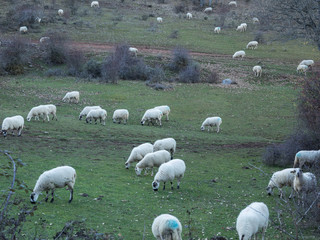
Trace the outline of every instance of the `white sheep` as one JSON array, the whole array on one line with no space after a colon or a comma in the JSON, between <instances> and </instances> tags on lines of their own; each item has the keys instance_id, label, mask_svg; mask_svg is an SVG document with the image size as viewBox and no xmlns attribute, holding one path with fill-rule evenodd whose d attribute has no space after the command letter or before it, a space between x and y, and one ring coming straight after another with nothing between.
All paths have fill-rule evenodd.
<instances>
[{"instance_id":1,"label":"white sheep","mask_svg":"<svg viewBox=\"0 0 320 240\"><path fill-rule=\"evenodd\" d=\"M227 4L230 6L234 6L237 7L237 2L235 1L231 1Z\"/></svg>"},{"instance_id":2,"label":"white sheep","mask_svg":"<svg viewBox=\"0 0 320 240\"><path fill-rule=\"evenodd\" d=\"M215 33L219 34L221 31L221 27L215 27L214 29L214 33Z\"/></svg>"},{"instance_id":3,"label":"white sheep","mask_svg":"<svg viewBox=\"0 0 320 240\"><path fill-rule=\"evenodd\" d=\"M258 18L257 17L253 17L252 20L254 24L256 24L260 22Z\"/></svg>"},{"instance_id":4,"label":"white sheep","mask_svg":"<svg viewBox=\"0 0 320 240\"><path fill-rule=\"evenodd\" d=\"M40 106L33 107L29 112L27 116L27 121L30 121L34 116L35 118L35 120L39 120L39 117L42 117L44 122L46 118L48 122L49 120L49 116L50 112L48 107L44 105L38 105Z\"/></svg>"},{"instance_id":5,"label":"white sheep","mask_svg":"<svg viewBox=\"0 0 320 240\"><path fill-rule=\"evenodd\" d=\"M212 7L208 7L204 9L204 12L207 13L211 13L213 11Z\"/></svg>"},{"instance_id":6,"label":"white sheep","mask_svg":"<svg viewBox=\"0 0 320 240\"><path fill-rule=\"evenodd\" d=\"M118 109L114 111L112 119L113 119L113 123L114 123L118 122L120 125L121 121L123 121L125 125L126 124L128 120L129 116L129 111L126 109Z\"/></svg>"},{"instance_id":7,"label":"white sheep","mask_svg":"<svg viewBox=\"0 0 320 240\"><path fill-rule=\"evenodd\" d=\"M180 187L180 182L184 175L186 168L186 166L184 161L180 159L174 159L170 161L162 164L159 168L158 172L156 174L152 183L153 190L155 191L159 190L160 182L164 182L163 189L164 191L165 189L165 183L168 181L172 182L171 183L171 188L173 191L173 181L176 177L177 179L177 189L181 188Z\"/></svg>"},{"instance_id":8,"label":"white sheep","mask_svg":"<svg viewBox=\"0 0 320 240\"><path fill-rule=\"evenodd\" d=\"M59 9L58 11L58 15L61 16L63 16L64 12L63 9Z\"/></svg>"},{"instance_id":9,"label":"white sheep","mask_svg":"<svg viewBox=\"0 0 320 240\"><path fill-rule=\"evenodd\" d=\"M153 151L166 150L169 152L170 152L171 158L172 160L173 158L173 156L176 150L176 143L175 139L171 138L163 138L165 139L161 139L154 142L153 147Z\"/></svg>"},{"instance_id":10,"label":"white sheep","mask_svg":"<svg viewBox=\"0 0 320 240\"><path fill-rule=\"evenodd\" d=\"M161 17L157 17L157 21L158 23L162 23L163 22L163 18Z\"/></svg>"},{"instance_id":11,"label":"white sheep","mask_svg":"<svg viewBox=\"0 0 320 240\"><path fill-rule=\"evenodd\" d=\"M247 24L245 23L241 23L240 26L243 26L245 32L247 29Z\"/></svg>"},{"instance_id":12,"label":"white sheep","mask_svg":"<svg viewBox=\"0 0 320 240\"><path fill-rule=\"evenodd\" d=\"M19 29L20 33L24 33L23 34L27 33L28 29L27 26L21 26Z\"/></svg>"},{"instance_id":13,"label":"white sheep","mask_svg":"<svg viewBox=\"0 0 320 240\"><path fill-rule=\"evenodd\" d=\"M207 128L208 126L208 132L210 131L210 127L212 127L212 129L215 125L217 128L216 132L218 133L220 129L220 125L222 124L222 119L219 117L209 117L205 119L201 126L201 130L204 131L206 126Z\"/></svg>"},{"instance_id":14,"label":"white sheep","mask_svg":"<svg viewBox=\"0 0 320 240\"><path fill-rule=\"evenodd\" d=\"M295 168L288 168L281 170L274 173L273 174L270 180L266 189L268 195L271 195L273 190L275 187L279 189L280 194L280 198L283 198L283 194L282 187L287 186L292 188L291 194L290 194L289 198L293 197L293 181L295 177L295 174L292 172L297 169Z\"/></svg>"},{"instance_id":15,"label":"white sheep","mask_svg":"<svg viewBox=\"0 0 320 240\"><path fill-rule=\"evenodd\" d=\"M157 109L161 111L163 115L167 116L166 117L167 122L169 119L170 107L166 105L161 105L163 106L157 106L153 108L156 109Z\"/></svg>"},{"instance_id":16,"label":"white sheep","mask_svg":"<svg viewBox=\"0 0 320 240\"><path fill-rule=\"evenodd\" d=\"M39 43L45 43L49 41L50 39L50 37L41 37L39 41L41 42Z\"/></svg>"},{"instance_id":17,"label":"white sheep","mask_svg":"<svg viewBox=\"0 0 320 240\"><path fill-rule=\"evenodd\" d=\"M257 240L257 236L260 229L262 229L262 240L264 240L265 232L267 228L269 219L269 211L267 206L262 202L253 202L240 212L239 216L237 218L236 225L236 229L238 233L239 237L239 240L250 240L253 235L255 240L256 238Z\"/></svg>"},{"instance_id":18,"label":"white sheep","mask_svg":"<svg viewBox=\"0 0 320 240\"><path fill-rule=\"evenodd\" d=\"M52 120L56 119L57 120L56 112L57 110L56 106L52 104L48 104L46 105L39 105L42 106L46 107L48 110L48 114L52 114Z\"/></svg>"},{"instance_id":19,"label":"white sheep","mask_svg":"<svg viewBox=\"0 0 320 240\"><path fill-rule=\"evenodd\" d=\"M308 67L312 67L314 65L314 61L312 60L304 60L302 61L301 61L299 65L307 65Z\"/></svg>"},{"instance_id":20,"label":"white sheep","mask_svg":"<svg viewBox=\"0 0 320 240\"><path fill-rule=\"evenodd\" d=\"M65 101L69 102L73 102L78 103L80 98L80 93L77 91L73 91L71 92L67 92L65 96L63 97L62 101L67 102Z\"/></svg>"},{"instance_id":21,"label":"white sheep","mask_svg":"<svg viewBox=\"0 0 320 240\"><path fill-rule=\"evenodd\" d=\"M161 121L162 115L163 117L162 111L161 111L157 109L148 109L144 114L141 120L141 125L144 125L147 120L149 126L150 122L154 125L154 121L159 123L159 126L162 126Z\"/></svg>"},{"instance_id":22,"label":"white sheep","mask_svg":"<svg viewBox=\"0 0 320 240\"><path fill-rule=\"evenodd\" d=\"M308 150L310 151L304 150L300 150L302 151L297 152L295 156L293 168L297 168L297 167L301 168L306 164L310 166L311 166L315 163L320 161L320 150Z\"/></svg>"},{"instance_id":23,"label":"white sheep","mask_svg":"<svg viewBox=\"0 0 320 240\"><path fill-rule=\"evenodd\" d=\"M36 17L35 20L36 22L40 23L42 19L40 17Z\"/></svg>"},{"instance_id":24,"label":"white sheep","mask_svg":"<svg viewBox=\"0 0 320 240\"><path fill-rule=\"evenodd\" d=\"M307 69L308 71L308 66L303 64L302 65L298 65L297 70L296 69L297 73L304 73L306 76Z\"/></svg>"},{"instance_id":25,"label":"white sheep","mask_svg":"<svg viewBox=\"0 0 320 240\"><path fill-rule=\"evenodd\" d=\"M129 52L133 53L135 56L136 57L137 57L138 49L133 47L129 47Z\"/></svg>"},{"instance_id":26,"label":"white sheep","mask_svg":"<svg viewBox=\"0 0 320 240\"><path fill-rule=\"evenodd\" d=\"M131 163L140 161L146 154L154 152L153 151L153 145L150 143L144 143L138 146L133 148L125 164L126 169L128 169L130 167Z\"/></svg>"},{"instance_id":27,"label":"white sheep","mask_svg":"<svg viewBox=\"0 0 320 240\"><path fill-rule=\"evenodd\" d=\"M24 118L21 116L19 115L15 115L17 116L9 117L5 118L2 123L1 131L5 138L7 135L8 130L11 130L12 132L13 137L14 135L14 130L18 130L17 131L18 136L21 136L21 133L24 126Z\"/></svg>"},{"instance_id":28,"label":"white sheep","mask_svg":"<svg viewBox=\"0 0 320 240\"><path fill-rule=\"evenodd\" d=\"M142 170L145 169L145 174L147 171L147 169L151 168L151 176L153 176L153 167L158 167L162 164L171 160L171 156L169 152L165 150L161 150L150 153L147 153L143 158L143 159L138 162L135 168L135 171L137 175L141 175Z\"/></svg>"},{"instance_id":29,"label":"white sheep","mask_svg":"<svg viewBox=\"0 0 320 240\"><path fill-rule=\"evenodd\" d=\"M182 235L182 226L180 222L176 217L169 214L161 214L154 219L152 226L152 232L154 236L157 240L182 240L181 233Z\"/></svg>"},{"instance_id":30,"label":"white sheep","mask_svg":"<svg viewBox=\"0 0 320 240\"><path fill-rule=\"evenodd\" d=\"M239 25L238 27L237 25L236 31L245 32L245 27L243 25Z\"/></svg>"},{"instance_id":31,"label":"white sheep","mask_svg":"<svg viewBox=\"0 0 320 240\"><path fill-rule=\"evenodd\" d=\"M97 109L101 109L101 107L99 106L86 106L86 108L85 106L81 112L80 111L79 120L83 119L82 118L82 117L87 116L88 113L92 110Z\"/></svg>"},{"instance_id":32,"label":"white sheep","mask_svg":"<svg viewBox=\"0 0 320 240\"><path fill-rule=\"evenodd\" d=\"M186 15L187 19L192 19L193 16L192 15L189 11Z\"/></svg>"},{"instance_id":33,"label":"white sheep","mask_svg":"<svg viewBox=\"0 0 320 240\"><path fill-rule=\"evenodd\" d=\"M246 48L249 49L256 49L258 46L258 42L256 41L251 41L247 44Z\"/></svg>"},{"instance_id":34,"label":"white sheep","mask_svg":"<svg viewBox=\"0 0 320 240\"><path fill-rule=\"evenodd\" d=\"M245 58L245 51L241 50L242 51L238 51L234 53L233 58L240 58L240 56L242 60L244 56Z\"/></svg>"},{"instance_id":35,"label":"white sheep","mask_svg":"<svg viewBox=\"0 0 320 240\"><path fill-rule=\"evenodd\" d=\"M262 73L262 69L261 66L255 65L257 66L252 67L254 68L252 69L256 77L261 77Z\"/></svg>"},{"instance_id":36,"label":"white sheep","mask_svg":"<svg viewBox=\"0 0 320 240\"><path fill-rule=\"evenodd\" d=\"M97 1L92 1L91 3L91 7L95 7L99 8L99 2Z\"/></svg>"},{"instance_id":37,"label":"white sheep","mask_svg":"<svg viewBox=\"0 0 320 240\"><path fill-rule=\"evenodd\" d=\"M104 109L93 109L89 111L86 117L86 123L89 123L90 121L90 125L92 123L92 119L96 120L95 121L95 124L97 124L97 120L99 119L103 126L104 124L105 126L105 122L107 115L107 111Z\"/></svg>"},{"instance_id":38,"label":"white sheep","mask_svg":"<svg viewBox=\"0 0 320 240\"><path fill-rule=\"evenodd\" d=\"M51 192L52 198L50 202L54 202L54 192L56 188L64 188L66 185L70 191L70 195L69 202L70 204L73 198L73 190L76 178L76 173L75 169L69 166L60 166L47 171L43 172L38 179L32 193L31 194L30 199L31 203L35 204L39 196L42 191L46 191L47 195L45 199L46 203L48 199L49 192L51 189Z\"/></svg>"}]
</instances>

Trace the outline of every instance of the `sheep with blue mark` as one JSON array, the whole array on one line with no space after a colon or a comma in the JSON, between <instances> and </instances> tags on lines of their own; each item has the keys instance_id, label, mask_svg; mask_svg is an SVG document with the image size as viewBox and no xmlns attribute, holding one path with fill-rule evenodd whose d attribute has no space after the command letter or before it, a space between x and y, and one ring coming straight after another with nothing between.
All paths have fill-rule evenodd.
<instances>
[{"instance_id":1,"label":"sheep with blue mark","mask_svg":"<svg viewBox=\"0 0 320 240\"><path fill-rule=\"evenodd\" d=\"M212 129L215 125L217 128L216 132L218 133L220 130L220 126L222 122L222 119L219 117L210 117L206 118L204 122L203 122L201 126L201 130L204 131L206 126L207 128L208 126L208 132L210 131L210 127L212 127Z\"/></svg>"},{"instance_id":2,"label":"sheep with blue mark","mask_svg":"<svg viewBox=\"0 0 320 240\"><path fill-rule=\"evenodd\" d=\"M293 168L297 168L297 167L301 168L305 165L311 166L315 163L320 161L320 150L308 150L310 151L304 150L300 150L302 151L297 152L295 156Z\"/></svg>"},{"instance_id":3,"label":"sheep with blue mark","mask_svg":"<svg viewBox=\"0 0 320 240\"><path fill-rule=\"evenodd\" d=\"M152 226L152 232L154 236L157 240L182 240L182 226L180 222L175 216L168 214L162 214L160 215L154 219Z\"/></svg>"}]
</instances>

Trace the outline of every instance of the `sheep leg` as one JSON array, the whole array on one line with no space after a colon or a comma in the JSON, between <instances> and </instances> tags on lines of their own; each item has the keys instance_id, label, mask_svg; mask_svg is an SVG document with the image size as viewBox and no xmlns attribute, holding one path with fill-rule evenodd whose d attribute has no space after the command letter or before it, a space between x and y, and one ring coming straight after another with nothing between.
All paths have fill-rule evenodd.
<instances>
[{"instance_id":1,"label":"sheep leg","mask_svg":"<svg viewBox=\"0 0 320 240\"><path fill-rule=\"evenodd\" d=\"M218 133L220 129L218 125L217 128L217 133Z\"/></svg>"},{"instance_id":2,"label":"sheep leg","mask_svg":"<svg viewBox=\"0 0 320 240\"><path fill-rule=\"evenodd\" d=\"M161 119L159 119L159 125L162 126Z\"/></svg>"},{"instance_id":3,"label":"sheep leg","mask_svg":"<svg viewBox=\"0 0 320 240\"><path fill-rule=\"evenodd\" d=\"M70 197L68 203L72 203L71 202L73 199L73 189L70 189Z\"/></svg>"},{"instance_id":4,"label":"sheep leg","mask_svg":"<svg viewBox=\"0 0 320 240\"><path fill-rule=\"evenodd\" d=\"M153 167L151 167L151 176L153 176Z\"/></svg>"},{"instance_id":5,"label":"sheep leg","mask_svg":"<svg viewBox=\"0 0 320 240\"><path fill-rule=\"evenodd\" d=\"M169 182L171 183L171 190L173 190L173 182Z\"/></svg>"},{"instance_id":6,"label":"sheep leg","mask_svg":"<svg viewBox=\"0 0 320 240\"><path fill-rule=\"evenodd\" d=\"M54 190L53 188L51 194L52 198L50 202L51 204L54 200Z\"/></svg>"},{"instance_id":7,"label":"sheep leg","mask_svg":"<svg viewBox=\"0 0 320 240\"><path fill-rule=\"evenodd\" d=\"M46 116L47 118L48 123L50 120L49 114L47 114Z\"/></svg>"},{"instance_id":8,"label":"sheep leg","mask_svg":"<svg viewBox=\"0 0 320 240\"><path fill-rule=\"evenodd\" d=\"M166 120L169 121L169 115L168 117L169 114L166 115Z\"/></svg>"},{"instance_id":9,"label":"sheep leg","mask_svg":"<svg viewBox=\"0 0 320 240\"><path fill-rule=\"evenodd\" d=\"M165 190L165 183L164 181L163 190Z\"/></svg>"},{"instance_id":10,"label":"sheep leg","mask_svg":"<svg viewBox=\"0 0 320 240\"><path fill-rule=\"evenodd\" d=\"M294 189L292 187L291 191L291 195L290 193L289 199L293 198L294 196Z\"/></svg>"},{"instance_id":11,"label":"sheep leg","mask_svg":"<svg viewBox=\"0 0 320 240\"><path fill-rule=\"evenodd\" d=\"M22 128L20 126L18 129L18 136L20 137L21 136Z\"/></svg>"},{"instance_id":12,"label":"sheep leg","mask_svg":"<svg viewBox=\"0 0 320 240\"><path fill-rule=\"evenodd\" d=\"M266 229L264 226L262 229L262 240L266 239L263 237L265 237L265 233Z\"/></svg>"},{"instance_id":13,"label":"sheep leg","mask_svg":"<svg viewBox=\"0 0 320 240\"><path fill-rule=\"evenodd\" d=\"M45 200L46 203L48 200L49 191L46 191L46 195L47 193Z\"/></svg>"}]
</instances>

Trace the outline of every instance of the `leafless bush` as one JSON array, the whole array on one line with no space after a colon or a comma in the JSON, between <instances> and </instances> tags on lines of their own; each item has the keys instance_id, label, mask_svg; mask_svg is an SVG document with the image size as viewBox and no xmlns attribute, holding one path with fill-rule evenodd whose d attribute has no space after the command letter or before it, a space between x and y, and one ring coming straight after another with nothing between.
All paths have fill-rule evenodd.
<instances>
[{"instance_id":1,"label":"leafless bush","mask_svg":"<svg viewBox=\"0 0 320 240\"><path fill-rule=\"evenodd\" d=\"M68 47L67 46L67 39L66 35L58 32L49 32L45 35L49 37L49 41L45 41L45 43L41 45L41 48L44 54L44 58L46 62L47 63L53 65L62 64L66 63L67 58L69 51Z\"/></svg>"},{"instance_id":2,"label":"leafless bush","mask_svg":"<svg viewBox=\"0 0 320 240\"><path fill-rule=\"evenodd\" d=\"M194 63L189 65L179 73L179 82L188 83L198 83L200 79L200 68L198 64Z\"/></svg>"},{"instance_id":3,"label":"leafless bush","mask_svg":"<svg viewBox=\"0 0 320 240\"><path fill-rule=\"evenodd\" d=\"M212 70L209 75L204 81L205 82L211 83L212 84L216 84L220 83L220 78L218 74L215 70Z\"/></svg>"},{"instance_id":4,"label":"leafless bush","mask_svg":"<svg viewBox=\"0 0 320 240\"><path fill-rule=\"evenodd\" d=\"M172 53L173 55L171 62L170 61L169 66L170 70L178 72L187 67L192 61L190 56L187 50L182 47L176 47L173 51Z\"/></svg>"},{"instance_id":5,"label":"leafless bush","mask_svg":"<svg viewBox=\"0 0 320 240\"><path fill-rule=\"evenodd\" d=\"M66 55L66 62L68 69L68 74L72 76L79 76L81 75L83 71L83 67L86 60L84 54L81 50L70 50L68 53L67 57Z\"/></svg>"}]
</instances>

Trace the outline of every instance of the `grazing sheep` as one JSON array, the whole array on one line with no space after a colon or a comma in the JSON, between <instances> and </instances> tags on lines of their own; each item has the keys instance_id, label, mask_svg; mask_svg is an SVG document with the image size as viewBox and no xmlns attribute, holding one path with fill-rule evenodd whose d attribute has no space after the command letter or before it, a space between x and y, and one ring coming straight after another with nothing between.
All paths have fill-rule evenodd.
<instances>
[{"instance_id":1,"label":"grazing sheep","mask_svg":"<svg viewBox=\"0 0 320 240\"><path fill-rule=\"evenodd\" d=\"M307 69L308 71L308 66L306 65L298 65L297 70L296 69L297 73L304 73L306 76Z\"/></svg>"},{"instance_id":2,"label":"grazing sheep","mask_svg":"<svg viewBox=\"0 0 320 240\"><path fill-rule=\"evenodd\" d=\"M104 109L94 109L90 110L86 117L86 123L89 123L90 121L90 125L92 123L92 119L96 120L95 121L95 124L97 124L97 119L99 119L103 126L104 124L105 126L105 122L107 115L107 111Z\"/></svg>"},{"instance_id":3,"label":"grazing sheep","mask_svg":"<svg viewBox=\"0 0 320 240\"><path fill-rule=\"evenodd\" d=\"M182 177L183 178L186 168L184 161L180 159L174 159L170 161L162 164L159 168L158 172L156 174L152 183L153 190L156 191L158 190L161 181L164 182L163 189L164 191L165 189L165 183L168 181L172 182L171 183L171 188L173 191L173 181L176 177L177 179L177 189L181 188L180 187L180 182Z\"/></svg>"},{"instance_id":4,"label":"grazing sheep","mask_svg":"<svg viewBox=\"0 0 320 240\"><path fill-rule=\"evenodd\" d=\"M138 49L133 47L129 47L129 52L133 53L135 56L136 57L137 57Z\"/></svg>"},{"instance_id":5,"label":"grazing sheep","mask_svg":"<svg viewBox=\"0 0 320 240\"><path fill-rule=\"evenodd\" d=\"M20 33L24 34L28 32L28 28L25 26L21 26L19 29Z\"/></svg>"},{"instance_id":6,"label":"grazing sheep","mask_svg":"<svg viewBox=\"0 0 320 240\"><path fill-rule=\"evenodd\" d=\"M308 67L312 67L314 65L314 61L312 60L304 60L302 61L301 61L299 65L307 65Z\"/></svg>"},{"instance_id":7,"label":"grazing sheep","mask_svg":"<svg viewBox=\"0 0 320 240\"><path fill-rule=\"evenodd\" d=\"M153 147L153 151L166 150L171 153L171 159L173 159L173 156L176 150L176 143L175 139L171 138L163 138L165 139L161 139L154 142Z\"/></svg>"},{"instance_id":8,"label":"grazing sheep","mask_svg":"<svg viewBox=\"0 0 320 240\"><path fill-rule=\"evenodd\" d=\"M112 119L113 119L113 123L114 123L118 122L120 125L121 121L123 121L125 125L126 124L128 120L129 116L129 111L126 109L118 109L114 111Z\"/></svg>"},{"instance_id":9,"label":"grazing sheep","mask_svg":"<svg viewBox=\"0 0 320 240\"><path fill-rule=\"evenodd\" d=\"M240 56L242 60L244 56L245 58L245 51L241 50L242 51L238 51L234 53L233 58L240 58Z\"/></svg>"},{"instance_id":10,"label":"grazing sheep","mask_svg":"<svg viewBox=\"0 0 320 240\"><path fill-rule=\"evenodd\" d=\"M258 42L256 41L251 41L247 44L246 48L249 49L256 49L258 46Z\"/></svg>"},{"instance_id":11,"label":"grazing sheep","mask_svg":"<svg viewBox=\"0 0 320 240\"><path fill-rule=\"evenodd\" d=\"M50 39L50 37L41 37L40 39L40 43L44 43L49 41Z\"/></svg>"},{"instance_id":12,"label":"grazing sheep","mask_svg":"<svg viewBox=\"0 0 320 240\"><path fill-rule=\"evenodd\" d=\"M253 17L252 22L253 20L254 25L255 24L259 23L259 19L257 17Z\"/></svg>"},{"instance_id":13,"label":"grazing sheep","mask_svg":"<svg viewBox=\"0 0 320 240\"><path fill-rule=\"evenodd\" d=\"M166 117L167 122L169 119L170 107L166 105L161 105L163 106L157 106L153 108L156 109L157 109L161 111L163 115L167 116Z\"/></svg>"},{"instance_id":14,"label":"grazing sheep","mask_svg":"<svg viewBox=\"0 0 320 240\"><path fill-rule=\"evenodd\" d=\"M221 31L221 27L215 27L214 29L214 33L215 33L219 34Z\"/></svg>"},{"instance_id":15,"label":"grazing sheep","mask_svg":"<svg viewBox=\"0 0 320 240\"><path fill-rule=\"evenodd\" d=\"M85 107L84 107L82 111L81 111L79 116L79 120L81 120L83 116L87 116L88 113L92 110L97 109L101 109L101 107L99 106L87 106Z\"/></svg>"},{"instance_id":16,"label":"grazing sheep","mask_svg":"<svg viewBox=\"0 0 320 240\"><path fill-rule=\"evenodd\" d=\"M297 152L295 156L293 168L297 168L297 167L301 168L306 164L310 166L311 166L315 163L320 161L320 150L312 150L306 151L308 150L303 150L301 151Z\"/></svg>"},{"instance_id":17,"label":"grazing sheep","mask_svg":"<svg viewBox=\"0 0 320 240\"><path fill-rule=\"evenodd\" d=\"M64 12L62 9L59 9L58 11L58 15L61 16L63 16Z\"/></svg>"},{"instance_id":18,"label":"grazing sheep","mask_svg":"<svg viewBox=\"0 0 320 240\"><path fill-rule=\"evenodd\" d=\"M48 105L41 105L39 106L43 106L47 108L48 110L48 114L52 114L52 120L56 119L57 121L56 110L57 112L56 108L57 109L55 105L51 104L46 104Z\"/></svg>"},{"instance_id":19,"label":"grazing sheep","mask_svg":"<svg viewBox=\"0 0 320 240\"><path fill-rule=\"evenodd\" d=\"M52 199L50 200L51 204L54 200L54 192L56 188L64 188L66 185L70 191L70 195L69 202L70 204L73 198L73 190L76 178L76 173L75 169L69 166L60 166L47 171L43 172L38 179L32 193L31 194L30 199L31 203L35 204L37 200L39 195L42 191L46 191L47 195L45 199L46 203L48 199L49 191L51 190Z\"/></svg>"},{"instance_id":20,"label":"grazing sheep","mask_svg":"<svg viewBox=\"0 0 320 240\"><path fill-rule=\"evenodd\" d=\"M176 217L169 214L162 214L160 215L154 219L152 226L152 232L154 236L157 240L182 240L181 233L182 235L182 227L180 222Z\"/></svg>"},{"instance_id":21,"label":"grazing sheep","mask_svg":"<svg viewBox=\"0 0 320 240\"><path fill-rule=\"evenodd\" d=\"M157 21L158 23L162 23L163 22L163 18L161 17L157 17Z\"/></svg>"},{"instance_id":22,"label":"grazing sheep","mask_svg":"<svg viewBox=\"0 0 320 240\"><path fill-rule=\"evenodd\" d=\"M92 1L91 3L91 7L95 7L99 8L99 2L97 1Z\"/></svg>"},{"instance_id":23,"label":"grazing sheep","mask_svg":"<svg viewBox=\"0 0 320 240\"><path fill-rule=\"evenodd\" d=\"M255 240L256 239L257 239L258 232L261 228L262 230L262 240L264 240L265 232L267 228L269 219L269 212L268 208L264 203L260 202L253 202L248 206L240 212L239 216L237 218L236 225L236 229L238 233L239 237L239 240L250 240L253 235Z\"/></svg>"},{"instance_id":24,"label":"grazing sheep","mask_svg":"<svg viewBox=\"0 0 320 240\"><path fill-rule=\"evenodd\" d=\"M245 32L247 29L247 24L245 23L241 23L240 26L243 26Z\"/></svg>"},{"instance_id":25,"label":"grazing sheep","mask_svg":"<svg viewBox=\"0 0 320 240\"><path fill-rule=\"evenodd\" d=\"M13 137L14 135L14 130L18 130L17 131L18 136L21 136L21 133L24 126L24 118L21 116L19 115L15 115L17 116L9 117L5 118L2 123L1 131L5 138L7 135L8 130L11 130L12 132Z\"/></svg>"},{"instance_id":26,"label":"grazing sheep","mask_svg":"<svg viewBox=\"0 0 320 240\"><path fill-rule=\"evenodd\" d=\"M29 112L27 116L27 121L29 121L33 118L31 117L35 117L35 120L39 120L39 117L42 117L44 122L46 118L48 122L49 120L49 116L50 112L48 107L44 105L38 105L40 106L33 107Z\"/></svg>"},{"instance_id":27,"label":"grazing sheep","mask_svg":"<svg viewBox=\"0 0 320 240\"><path fill-rule=\"evenodd\" d=\"M140 160L137 164L135 168L135 171L137 175L141 175L142 170L145 169L145 174L147 170L147 168L151 168L152 172L151 171L151 176L153 176L153 167L158 167L162 164L171 160L171 156L169 152L165 150L160 150L151 153L147 153L142 160Z\"/></svg>"},{"instance_id":28,"label":"grazing sheep","mask_svg":"<svg viewBox=\"0 0 320 240\"><path fill-rule=\"evenodd\" d=\"M192 15L189 11L186 15L187 19L192 19L193 16Z\"/></svg>"},{"instance_id":29,"label":"grazing sheep","mask_svg":"<svg viewBox=\"0 0 320 240\"><path fill-rule=\"evenodd\" d=\"M207 13L211 13L213 11L212 7L208 7L204 9L204 12Z\"/></svg>"},{"instance_id":30,"label":"grazing sheep","mask_svg":"<svg viewBox=\"0 0 320 240\"><path fill-rule=\"evenodd\" d=\"M36 22L40 23L42 19L40 17L36 17L35 20Z\"/></svg>"},{"instance_id":31,"label":"grazing sheep","mask_svg":"<svg viewBox=\"0 0 320 240\"><path fill-rule=\"evenodd\" d=\"M237 2L235 1L231 1L227 4L230 6L234 6L237 7Z\"/></svg>"},{"instance_id":32,"label":"grazing sheep","mask_svg":"<svg viewBox=\"0 0 320 240\"><path fill-rule=\"evenodd\" d=\"M73 102L77 103L79 102L80 94L78 91L73 91L71 92L67 92L65 96L63 97L62 101L67 102L65 101L71 102L75 101Z\"/></svg>"},{"instance_id":33,"label":"grazing sheep","mask_svg":"<svg viewBox=\"0 0 320 240\"><path fill-rule=\"evenodd\" d=\"M157 109L148 109L143 116L141 120L141 125L144 125L147 120L149 126L150 121L154 126L154 122L152 121L155 121L155 123L159 122L159 126L162 126L161 121L162 115L163 117L162 111L161 111Z\"/></svg>"},{"instance_id":34,"label":"grazing sheep","mask_svg":"<svg viewBox=\"0 0 320 240\"><path fill-rule=\"evenodd\" d=\"M222 119L219 117L209 117L205 119L201 126L201 130L204 131L206 126L207 128L208 126L208 132L210 131L210 127L212 127L212 129L215 125L217 128L216 132L218 133L220 129L220 126L222 122Z\"/></svg>"},{"instance_id":35,"label":"grazing sheep","mask_svg":"<svg viewBox=\"0 0 320 240\"><path fill-rule=\"evenodd\" d=\"M237 25L236 31L245 32L245 27L243 25L239 25L238 27Z\"/></svg>"},{"instance_id":36,"label":"grazing sheep","mask_svg":"<svg viewBox=\"0 0 320 240\"><path fill-rule=\"evenodd\" d=\"M293 168L288 168L276 172L274 173L273 174L266 189L268 195L271 195L273 190L273 188L277 187L279 190L280 194L280 198L283 198L283 194L282 187L287 186L292 188L291 194L290 194L289 198L291 198L293 196L293 181L295 177L295 174L292 172L297 169Z\"/></svg>"},{"instance_id":37,"label":"grazing sheep","mask_svg":"<svg viewBox=\"0 0 320 240\"><path fill-rule=\"evenodd\" d=\"M256 65L256 66L253 67L253 71L256 77L261 77L262 73L262 69L261 66Z\"/></svg>"},{"instance_id":38,"label":"grazing sheep","mask_svg":"<svg viewBox=\"0 0 320 240\"><path fill-rule=\"evenodd\" d=\"M133 148L125 164L126 169L128 169L130 167L131 163L140 161L146 154L154 152L153 151L153 145L150 143L144 143L138 146Z\"/></svg>"}]
</instances>

